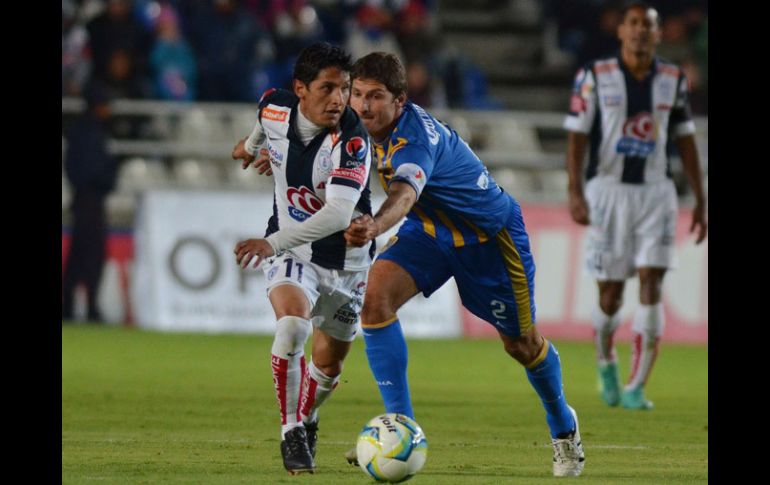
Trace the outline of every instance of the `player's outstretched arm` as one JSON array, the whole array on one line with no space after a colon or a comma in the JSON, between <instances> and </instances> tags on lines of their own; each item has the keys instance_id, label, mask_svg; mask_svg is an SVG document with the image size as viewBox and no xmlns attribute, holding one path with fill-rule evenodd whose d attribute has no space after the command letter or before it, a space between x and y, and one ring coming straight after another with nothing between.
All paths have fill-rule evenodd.
<instances>
[{"instance_id":1,"label":"player's outstretched arm","mask_svg":"<svg viewBox=\"0 0 770 485\"><path fill-rule=\"evenodd\" d=\"M693 215L690 232L697 230L696 244L700 243L706 238L707 232L706 209L705 197L702 184L702 177L694 135L687 135L677 138L676 142L682 162L683 169L691 187L696 201L696 204L693 210Z\"/></svg>"},{"instance_id":2,"label":"player's outstretched arm","mask_svg":"<svg viewBox=\"0 0 770 485\"><path fill-rule=\"evenodd\" d=\"M346 242L352 246L361 247L384 232L388 230L401 220L409 211L417 200L417 194L414 188L407 182L394 181L390 185L386 199L374 218L368 215L361 216L353 220L345 233Z\"/></svg>"}]
</instances>

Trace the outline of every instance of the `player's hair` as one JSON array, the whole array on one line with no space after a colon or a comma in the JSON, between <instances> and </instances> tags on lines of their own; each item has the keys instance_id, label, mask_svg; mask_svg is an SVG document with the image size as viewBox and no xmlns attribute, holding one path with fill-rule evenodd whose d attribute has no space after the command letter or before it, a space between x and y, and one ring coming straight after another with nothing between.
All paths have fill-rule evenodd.
<instances>
[{"instance_id":1,"label":"player's hair","mask_svg":"<svg viewBox=\"0 0 770 485\"><path fill-rule=\"evenodd\" d=\"M627 14L630 10L635 8L642 9L646 12L651 9L654 10L657 15L658 23L660 22L659 14L655 8L647 2L638 0L633 0L623 4L621 12L621 16L622 22L624 22Z\"/></svg>"},{"instance_id":2,"label":"player's hair","mask_svg":"<svg viewBox=\"0 0 770 485\"><path fill-rule=\"evenodd\" d=\"M373 52L357 60L353 66L351 74L351 79L371 79L384 84L388 91L397 96L407 92L408 85L407 84L405 68L397 56L393 54L384 52Z\"/></svg>"},{"instance_id":3,"label":"player's hair","mask_svg":"<svg viewBox=\"0 0 770 485\"><path fill-rule=\"evenodd\" d=\"M293 74L293 78L298 80L308 86L316 78L321 70L330 67L336 67L342 71L346 72L350 72L352 67L352 61L351 56L340 47L326 42L318 42L309 46L301 51L295 64Z\"/></svg>"}]
</instances>

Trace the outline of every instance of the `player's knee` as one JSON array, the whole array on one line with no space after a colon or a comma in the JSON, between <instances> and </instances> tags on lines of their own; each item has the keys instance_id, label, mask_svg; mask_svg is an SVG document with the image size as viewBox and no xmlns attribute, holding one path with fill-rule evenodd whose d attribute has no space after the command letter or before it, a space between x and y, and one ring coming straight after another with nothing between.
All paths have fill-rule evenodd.
<instances>
[{"instance_id":1,"label":"player's knee","mask_svg":"<svg viewBox=\"0 0 770 485\"><path fill-rule=\"evenodd\" d=\"M316 369L329 378L334 378L338 376L342 373L343 367L343 361L323 362L314 362Z\"/></svg>"},{"instance_id":2,"label":"player's knee","mask_svg":"<svg viewBox=\"0 0 770 485\"><path fill-rule=\"evenodd\" d=\"M286 316L278 320L274 339L274 348L277 344L285 352L295 352L302 349L310 334L312 325L308 320L302 318L291 316Z\"/></svg>"},{"instance_id":3,"label":"player's knee","mask_svg":"<svg viewBox=\"0 0 770 485\"><path fill-rule=\"evenodd\" d=\"M661 301L662 291L662 285L659 281L651 280L649 281L640 283L640 302L643 304L651 305L659 303Z\"/></svg>"},{"instance_id":4,"label":"player's knee","mask_svg":"<svg viewBox=\"0 0 770 485\"><path fill-rule=\"evenodd\" d=\"M537 356L540 349L538 342L529 335L525 335L517 338L503 340L505 352L524 366L533 361Z\"/></svg>"},{"instance_id":5,"label":"player's knee","mask_svg":"<svg viewBox=\"0 0 770 485\"><path fill-rule=\"evenodd\" d=\"M391 318L396 313L389 301L385 296L374 293L367 293L361 313L361 322L364 324L375 324L383 322Z\"/></svg>"},{"instance_id":6,"label":"player's knee","mask_svg":"<svg viewBox=\"0 0 770 485\"><path fill-rule=\"evenodd\" d=\"M664 273L665 275L665 270L654 268L643 268L639 270L640 292L640 303L650 305L659 303L661 299Z\"/></svg>"},{"instance_id":7,"label":"player's knee","mask_svg":"<svg viewBox=\"0 0 770 485\"><path fill-rule=\"evenodd\" d=\"M622 297L612 292L610 292L601 295L599 303L601 309L606 315L610 316L614 315L619 311L621 307L623 302Z\"/></svg>"}]
</instances>

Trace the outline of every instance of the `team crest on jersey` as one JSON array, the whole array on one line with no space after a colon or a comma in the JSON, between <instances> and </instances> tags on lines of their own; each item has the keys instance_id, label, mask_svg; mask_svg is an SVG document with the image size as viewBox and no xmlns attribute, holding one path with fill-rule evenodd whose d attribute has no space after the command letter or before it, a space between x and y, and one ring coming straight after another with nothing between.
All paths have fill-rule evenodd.
<instances>
[{"instance_id":1,"label":"team crest on jersey","mask_svg":"<svg viewBox=\"0 0 770 485\"><path fill-rule=\"evenodd\" d=\"M366 141L361 137L355 136L357 137L353 137L346 143L345 148L349 156L360 161L365 160L366 155L367 145Z\"/></svg>"},{"instance_id":2,"label":"team crest on jersey","mask_svg":"<svg viewBox=\"0 0 770 485\"><path fill-rule=\"evenodd\" d=\"M324 147L319 150L317 166L315 168L318 173L322 178L326 178L331 171L333 163L332 164L331 154L332 150L328 147Z\"/></svg>"},{"instance_id":3,"label":"team crest on jersey","mask_svg":"<svg viewBox=\"0 0 770 485\"><path fill-rule=\"evenodd\" d=\"M322 208L324 204L311 190L304 186L299 187L301 188L289 187L287 191L287 197L289 204L288 211L290 216L294 219L301 222L305 220Z\"/></svg>"},{"instance_id":4,"label":"team crest on jersey","mask_svg":"<svg viewBox=\"0 0 770 485\"><path fill-rule=\"evenodd\" d=\"M268 273L267 277L268 281L272 280L275 276L278 270L278 266L273 266Z\"/></svg>"},{"instance_id":5,"label":"team crest on jersey","mask_svg":"<svg viewBox=\"0 0 770 485\"><path fill-rule=\"evenodd\" d=\"M642 112L630 119L626 120L623 127L623 135L618 142L616 147L616 151L627 156L638 157L646 157L655 150L658 127L657 121L649 112Z\"/></svg>"}]
</instances>

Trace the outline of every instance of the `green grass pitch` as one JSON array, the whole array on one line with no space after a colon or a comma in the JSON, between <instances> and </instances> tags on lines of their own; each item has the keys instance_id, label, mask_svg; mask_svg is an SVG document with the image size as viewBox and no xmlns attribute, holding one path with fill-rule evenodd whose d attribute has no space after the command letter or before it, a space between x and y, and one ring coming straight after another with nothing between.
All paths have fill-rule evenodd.
<instances>
[{"instance_id":1,"label":"green grass pitch","mask_svg":"<svg viewBox=\"0 0 770 485\"><path fill-rule=\"evenodd\" d=\"M384 410L366 362L363 341L357 340L346 362L342 382L321 410L316 474L291 477L283 470L279 449L279 418L270 369L271 336L168 334L125 328L64 325L62 331L62 484L152 484L159 483L235 484L359 484L372 483L361 470L344 462L343 452L352 447L362 424ZM426 434L429 445L427 465L409 484L441 484L560 483L577 480L585 484L652 484L707 483L708 475L708 348L663 344L647 392L656 409L648 412L606 407L598 398L593 348L590 342L555 341L561 356L567 401L578 411L586 456L585 473L578 479L554 479L551 474L551 448L544 412L521 367L504 353L500 342L492 340L410 340L410 382L416 416ZM618 344L622 379L629 373L629 343Z\"/></svg>"}]
</instances>

